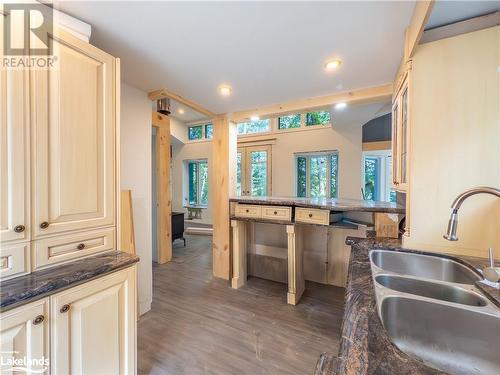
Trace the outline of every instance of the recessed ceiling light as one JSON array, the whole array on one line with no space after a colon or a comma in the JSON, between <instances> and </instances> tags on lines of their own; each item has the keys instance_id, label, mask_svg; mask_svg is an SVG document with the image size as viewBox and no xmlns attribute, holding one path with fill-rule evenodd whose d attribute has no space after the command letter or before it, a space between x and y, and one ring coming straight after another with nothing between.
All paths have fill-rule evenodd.
<instances>
[{"instance_id":1,"label":"recessed ceiling light","mask_svg":"<svg viewBox=\"0 0 500 375\"><path fill-rule=\"evenodd\" d=\"M338 84L336 87L337 90L342 90L343 89L343 85L342 84Z\"/></svg>"},{"instance_id":2,"label":"recessed ceiling light","mask_svg":"<svg viewBox=\"0 0 500 375\"><path fill-rule=\"evenodd\" d=\"M253 121L257 121L261 118L257 115L253 115L255 116L251 116L250 120Z\"/></svg>"},{"instance_id":3,"label":"recessed ceiling light","mask_svg":"<svg viewBox=\"0 0 500 375\"><path fill-rule=\"evenodd\" d=\"M338 110L343 109L348 105L344 102L340 102L340 103L335 104L335 109Z\"/></svg>"},{"instance_id":4,"label":"recessed ceiling light","mask_svg":"<svg viewBox=\"0 0 500 375\"><path fill-rule=\"evenodd\" d=\"M182 115L183 114L185 113L184 109L180 108L178 109L178 113Z\"/></svg>"},{"instance_id":5,"label":"recessed ceiling light","mask_svg":"<svg viewBox=\"0 0 500 375\"><path fill-rule=\"evenodd\" d=\"M231 94L232 90L230 86L228 85L220 85L218 89L219 89L220 94L224 96L229 96Z\"/></svg>"},{"instance_id":6,"label":"recessed ceiling light","mask_svg":"<svg viewBox=\"0 0 500 375\"><path fill-rule=\"evenodd\" d=\"M334 70L338 68L341 64L341 60L339 59L332 59L334 60L327 61L325 64L325 69L328 70Z\"/></svg>"}]
</instances>

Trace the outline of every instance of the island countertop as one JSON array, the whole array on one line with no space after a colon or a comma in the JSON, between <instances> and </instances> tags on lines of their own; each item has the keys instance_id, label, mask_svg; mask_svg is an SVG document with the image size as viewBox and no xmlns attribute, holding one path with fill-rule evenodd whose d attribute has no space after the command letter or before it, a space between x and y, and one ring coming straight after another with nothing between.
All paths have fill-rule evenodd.
<instances>
[{"instance_id":1,"label":"island countertop","mask_svg":"<svg viewBox=\"0 0 500 375\"><path fill-rule=\"evenodd\" d=\"M29 274L1 282L0 295L0 311L5 311L43 298L63 290L93 279L130 266L139 261L139 257L124 252L116 251L109 252L80 259L65 264L33 272Z\"/></svg>"},{"instance_id":2,"label":"island countertop","mask_svg":"<svg viewBox=\"0 0 500 375\"><path fill-rule=\"evenodd\" d=\"M242 197L231 197L230 202L249 204L286 206L310 208L327 209L331 211L345 212L349 211L370 212L405 214L405 207L394 203L378 201L370 201L358 199L334 198L311 198L265 196L261 197L240 196Z\"/></svg>"}]
</instances>

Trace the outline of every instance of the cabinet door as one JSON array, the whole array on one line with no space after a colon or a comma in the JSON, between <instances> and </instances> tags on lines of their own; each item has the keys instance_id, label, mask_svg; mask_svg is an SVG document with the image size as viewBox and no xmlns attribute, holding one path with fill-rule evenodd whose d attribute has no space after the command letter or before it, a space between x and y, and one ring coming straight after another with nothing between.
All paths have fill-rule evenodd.
<instances>
[{"instance_id":1,"label":"cabinet door","mask_svg":"<svg viewBox=\"0 0 500 375\"><path fill-rule=\"evenodd\" d=\"M29 240L29 144L28 140L29 120L29 76L26 70L10 69L0 69L0 171L0 238L1 242L16 240ZM0 37L0 59L3 59L3 37ZM0 13L0 27L3 31L3 17Z\"/></svg>"},{"instance_id":2,"label":"cabinet door","mask_svg":"<svg viewBox=\"0 0 500 375\"><path fill-rule=\"evenodd\" d=\"M0 314L0 341L1 345L0 360L0 373L4 374L17 373L35 373L36 370L47 370L43 373L48 374L49 359L48 316L48 299L44 299ZM13 367L25 367L30 371L13 371Z\"/></svg>"},{"instance_id":3,"label":"cabinet door","mask_svg":"<svg viewBox=\"0 0 500 375\"><path fill-rule=\"evenodd\" d=\"M52 324L51 329L52 375L78 374L134 374L135 368L136 327L135 313L136 309L135 294L135 266L126 269L57 294L51 297Z\"/></svg>"},{"instance_id":4,"label":"cabinet door","mask_svg":"<svg viewBox=\"0 0 500 375\"><path fill-rule=\"evenodd\" d=\"M89 228L114 224L115 188L115 162L114 158L115 138L115 127L114 58L94 47L62 31L57 31L52 38L56 63L52 69L31 71L32 137L34 160L33 228L35 237L72 230Z\"/></svg>"}]
</instances>

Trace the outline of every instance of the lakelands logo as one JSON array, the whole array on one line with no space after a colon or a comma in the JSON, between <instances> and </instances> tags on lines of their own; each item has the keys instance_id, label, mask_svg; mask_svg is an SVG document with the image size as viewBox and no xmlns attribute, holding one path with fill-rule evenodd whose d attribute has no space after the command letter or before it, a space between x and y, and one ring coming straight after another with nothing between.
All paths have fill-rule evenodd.
<instances>
[{"instance_id":1,"label":"lakelands logo","mask_svg":"<svg viewBox=\"0 0 500 375\"><path fill-rule=\"evenodd\" d=\"M47 372L49 364L49 359L43 356L39 358L27 358L26 356L20 357L16 356L20 353L16 351L12 352L0 352L0 369L2 374L13 373L39 374L43 374Z\"/></svg>"},{"instance_id":2,"label":"lakelands logo","mask_svg":"<svg viewBox=\"0 0 500 375\"><path fill-rule=\"evenodd\" d=\"M57 60L53 53L53 49L52 40L50 36L53 32L53 9L41 4L11 3L3 3L4 22L3 39L3 54L1 63L1 67L5 69L26 68L52 68Z\"/></svg>"}]
</instances>

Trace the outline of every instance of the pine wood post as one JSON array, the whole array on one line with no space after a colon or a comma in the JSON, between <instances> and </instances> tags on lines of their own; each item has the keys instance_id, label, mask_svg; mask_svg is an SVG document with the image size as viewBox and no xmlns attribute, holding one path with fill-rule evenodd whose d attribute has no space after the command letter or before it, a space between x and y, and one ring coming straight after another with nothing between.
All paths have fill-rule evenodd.
<instances>
[{"instance_id":1,"label":"pine wood post","mask_svg":"<svg viewBox=\"0 0 500 375\"><path fill-rule=\"evenodd\" d=\"M299 225L287 225L286 229L288 240L288 283L287 304L297 305L305 289L305 282L303 268L303 240L302 227Z\"/></svg>"},{"instance_id":2,"label":"pine wood post","mask_svg":"<svg viewBox=\"0 0 500 375\"><path fill-rule=\"evenodd\" d=\"M211 180L213 196L211 200L214 214L213 221L213 276L229 280L231 276L231 246L230 215L229 198L236 194L236 163L237 141L237 131L236 124L230 121L227 116L222 116L213 119L214 134L212 144L213 167L211 171Z\"/></svg>"}]
</instances>

